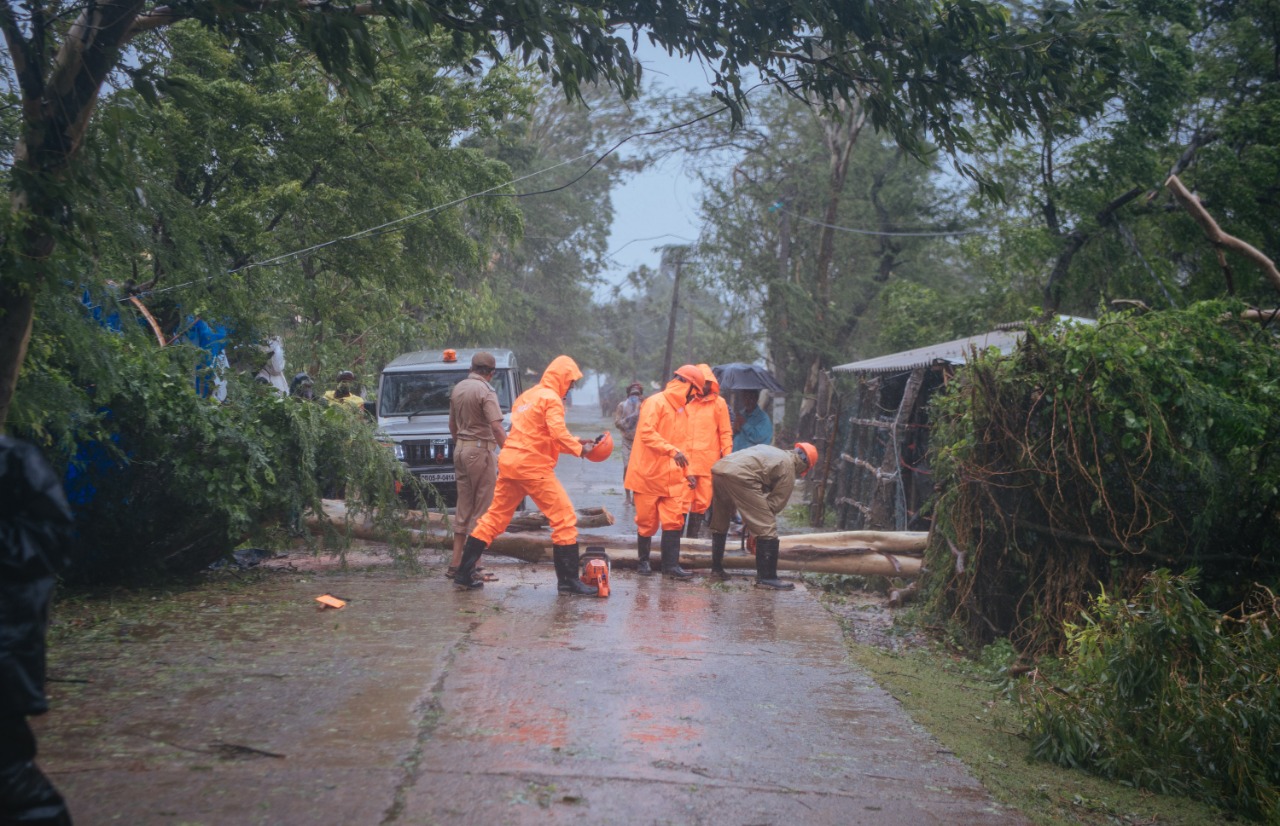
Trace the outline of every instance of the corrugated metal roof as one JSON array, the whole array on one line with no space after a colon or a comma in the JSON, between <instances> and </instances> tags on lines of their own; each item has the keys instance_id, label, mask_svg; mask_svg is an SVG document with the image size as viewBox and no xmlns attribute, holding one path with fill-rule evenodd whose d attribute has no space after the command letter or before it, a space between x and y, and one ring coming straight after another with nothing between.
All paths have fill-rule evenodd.
<instances>
[{"instance_id":1,"label":"corrugated metal roof","mask_svg":"<svg viewBox=\"0 0 1280 826\"><path fill-rule=\"evenodd\" d=\"M892 372L904 372L942 362L953 364L963 364L974 349L981 351L994 347L1004 354L1012 352L1023 335L1023 331L997 331L987 333L846 364L835 366L833 371L870 374Z\"/></svg>"}]
</instances>

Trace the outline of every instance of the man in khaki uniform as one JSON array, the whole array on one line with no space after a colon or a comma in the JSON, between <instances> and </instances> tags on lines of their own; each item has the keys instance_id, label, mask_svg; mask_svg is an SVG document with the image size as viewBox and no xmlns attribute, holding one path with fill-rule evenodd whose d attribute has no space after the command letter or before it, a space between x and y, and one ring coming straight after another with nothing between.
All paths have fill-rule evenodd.
<instances>
[{"instance_id":1,"label":"man in khaki uniform","mask_svg":"<svg viewBox=\"0 0 1280 826\"><path fill-rule=\"evenodd\" d=\"M497 459L494 448L504 446L506 436L496 392L489 382L497 368L494 356L487 352L478 352L472 358L470 375L455 385L451 393L449 421L450 432L455 441L454 461L456 474L457 503L453 525L454 534L452 559L447 575L453 578L461 561L465 539L474 527L477 519L488 509L493 499L497 474Z\"/></svg>"},{"instance_id":2,"label":"man in khaki uniform","mask_svg":"<svg viewBox=\"0 0 1280 826\"><path fill-rule=\"evenodd\" d=\"M744 525L755 541L756 586L781 590L794 588L793 584L783 582L776 577L779 545L776 516L786 507L797 477L802 477L817 461L817 449L809 443L797 443L792 451L788 451L768 445L755 445L721 458L711 468L713 494L710 524L712 535L712 574L724 578L723 560L729 523L735 508L741 514Z\"/></svg>"}]
</instances>

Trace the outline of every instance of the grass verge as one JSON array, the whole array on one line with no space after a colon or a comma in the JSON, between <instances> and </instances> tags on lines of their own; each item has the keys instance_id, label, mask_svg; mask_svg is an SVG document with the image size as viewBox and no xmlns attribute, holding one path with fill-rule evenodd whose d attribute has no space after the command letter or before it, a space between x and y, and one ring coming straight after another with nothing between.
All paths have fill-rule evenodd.
<instances>
[{"instance_id":1,"label":"grass verge","mask_svg":"<svg viewBox=\"0 0 1280 826\"><path fill-rule=\"evenodd\" d=\"M848 624L854 620L842 615L851 658L870 673L879 685L897 699L915 720L961 760L999 802L1016 808L1033 823L1048 825L1168 824L1172 826L1206 826L1236 820L1230 814L1187 798L1163 796L1029 758L1018 710L1013 701L1003 696L977 664L930 645L894 652L853 641Z\"/></svg>"}]
</instances>

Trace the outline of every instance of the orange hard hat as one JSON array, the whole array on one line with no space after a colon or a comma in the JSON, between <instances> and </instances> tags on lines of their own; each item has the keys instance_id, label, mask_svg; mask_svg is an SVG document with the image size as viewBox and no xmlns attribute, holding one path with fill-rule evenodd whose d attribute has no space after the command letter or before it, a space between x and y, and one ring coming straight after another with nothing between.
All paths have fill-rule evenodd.
<instances>
[{"instance_id":1,"label":"orange hard hat","mask_svg":"<svg viewBox=\"0 0 1280 826\"><path fill-rule=\"evenodd\" d=\"M806 442L799 442L795 444L795 449L802 451L807 459L808 467L804 473L800 475L804 476L810 470L814 468L818 459L818 453L815 446Z\"/></svg>"},{"instance_id":2,"label":"orange hard hat","mask_svg":"<svg viewBox=\"0 0 1280 826\"><path fill-rule=\"evenodd\" d=\"M607 430L585 454L585 458L594 462L602 462L609 458L613 450L614 445L612 437Z\"/></svg>"},{"instance_id":3,"label":"orange hard hat","mask_svg":"<svg viewBox=\"0 0 1280 826\"><path fill-rule=\"evenodd\" d=\"M694 365L690 364L686 364L675 370L674 375L682 379L696 388L698 394L701 395L705 379L700 369Z\"/></svg>"}]
</instances>

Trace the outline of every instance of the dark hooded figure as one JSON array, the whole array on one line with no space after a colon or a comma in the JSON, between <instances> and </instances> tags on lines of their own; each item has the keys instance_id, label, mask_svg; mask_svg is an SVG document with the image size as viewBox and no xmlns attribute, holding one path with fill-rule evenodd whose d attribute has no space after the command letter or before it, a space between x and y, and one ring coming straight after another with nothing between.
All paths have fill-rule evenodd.
<instances>
[{"instance_id":1,"label":"dark hooded figure","mask_svg":"<svg viewBox=\"0 0 1280 826\"><path fill-rule=\"evenodd\" d=\"M314 382L308 374L304 372L300 372L293 377L290 387L290 395L307 400L314 400Z\"/></svg>"},{"instance_id":2,"label":"dark hooded figure","mask_svg":"<svg viewBox=\"0 0 1280 826\"><path fill-rule=\"evenodd\" d=\"M57 574L66 566L72 516L58 477L34 446L0 435L0 535L0 823L70 825L71 819L63 798L35 764L36 741L26 717L44 713L48 707L44 691L46 662L45 638L49 623L49 611Z\"/></svg>"}]
</instances>

